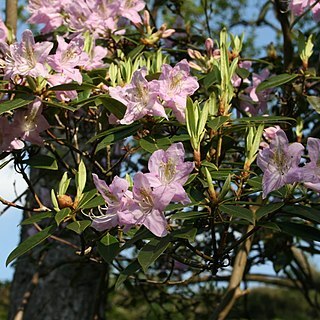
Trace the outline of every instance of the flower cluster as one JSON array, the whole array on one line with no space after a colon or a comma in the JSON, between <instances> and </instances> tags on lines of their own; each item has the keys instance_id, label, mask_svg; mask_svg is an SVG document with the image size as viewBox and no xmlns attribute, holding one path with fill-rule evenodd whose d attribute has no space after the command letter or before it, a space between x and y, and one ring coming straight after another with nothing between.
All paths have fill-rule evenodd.
<instances>
[{"instance_id":1,"label":"flower cluster","mask_svg":"<svg viewBox=\"0 0 320 320\"><path fill-rule=\"evenodd\" d=\"M175 67L165 64L162 67L162 71L158 80L147 81L146 76L147 71L145 67L134 72L131 83L124 86L125 87L118 86L114 88L110 87L109 90L110 96L126 105L127 109L123 119L118 121L122 124L130 124L136 120L140 119L146 115L167 117L164 107L171 108L179 122L185 122L185 112L187 96L192 95L199 87L196 77L190 76L190 69L187 61L182 59Z\"/></svg>"},{"instance_id":2,"label":"flower cluster","mask_svg":"<svg viewBox=\"0 0 320 320\"><path fill-rule=\"evenodd\" d=\"M43 33L47 33L55 30L61 26L66 26L71 32L82 33L88 31L96 37L103 37L108 36L110 32L118 32L121 27L122 20L119 18L125 18L134 23L141 23L141 16L137 13L145 8L145 2L141 0L113 0L109 1L105 0L81 0L77 1L67 0L54 0L50 1L42 0L30 0L28 8L31 13L31 17L27 22L35 24L44 24Z\"/></svg>"},{"instance_id":3,"label":"flower cluster","mask_svg":"<svg viewBox=\"0 0 320 320\"><path fill-rule=\"evenodd\" d=\"M262 182L264 199L271 191L276 190L287 184L298 183L304 183L305 186L314 190L320 193L320 139L310 137L307 141L307 145L310 161L303 166L300 166L301 158L304 151L304 146L300 143L291 143L290 145L285 132L281 129L273 128L272 133L269 137L271 141L269 146L264 144L265 147L259 153L257 159L257 163L264 173Z\"/></svg>"},{"instance_id":4,"label":"flower cluster","mask_svg":"<svg viewBox=\"0 0 320 320\"><path fill-rule=\"evenodd\" d=\"M167 205L171 202L180 202L187 205L190 201L183 187L194 167L194 162L184 162L185 151L182 143L175 143L166 150L156 150L151 156L148 163L148 168L150 172L145 174L138 172L133 179L133 188L130 192L128 182L124 179L120 178L116 176L108 187L104 180L99 179L97 175L93 174L93 180L99 192L103 197L106 203L105 212L100 216L93 217L92 227L99 231L107 230L116 226L123 226L126 228L137 225L143 225L157 236L162 237L167 234L167 222L163 212Z\"/></svg>"}]
</instances>

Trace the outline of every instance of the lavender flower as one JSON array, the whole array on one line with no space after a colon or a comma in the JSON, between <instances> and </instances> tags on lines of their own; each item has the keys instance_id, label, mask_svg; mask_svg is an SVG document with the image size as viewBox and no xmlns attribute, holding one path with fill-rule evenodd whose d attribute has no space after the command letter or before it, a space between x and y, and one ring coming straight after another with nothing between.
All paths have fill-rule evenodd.
<instances>
[{"instance_id":1,"label":"lavender flower","mask_svg":"<svg viewBox=\"0 0 320 320\"><path fill-rule=\"evenodd\" d=\"M147 228L154 234L159 237L164 237L167 233L167 222L164 215L163 211L168 204L170 203L171 199L171 195L166 194L165 192L161 193L157 190L153 190L150 184L148 177L139 171L134 177L133 196L136 206L132 210L132 214L135 220L135 224L142 224Z\"/></svg>"},{"instance_id":2,"label":"lavender flower","mask_svg":"<svg viewBox=\"0 0 320 320\"><path fill-rule=\"evenodd\" d=\"M184 204L189 203L190 201L183 187L194 167L194 162L184 162L185 152L182 142L180 142L170 146L166 151L162 150L158 150L153 153L149 159L148 166L150 173L145 174L148 179L151 186L161 194L166 193L167 197L171 197L170 201L182 202Z\"/></svg>"},{"instance_id":3,"label":"lavender flower","mask_svg":"<svg viewBox=\"0 0 320 320\"><path fill-rule=\"evenodd\" d=\"M39 76L44 77L48 77L48 70L45 64L48 56L53 46L53 44L49 42L35 43L32 31L28 30L25 30L22 35L22 39L21 43L15 43L9 46L9 50L7 53L5 71L5 77L13 79L16 75L25 76L37 77Z\"/></svg>"},{"instance_id":4,"label":"lavender flower","mask_svg":"<svg viewBox=\"0 0 320 320\"><path fill-rule=\"evenodd\" d=\"M134 204L132 197L132 192L128 190L128 183L125 179L119 178L117 175L113 180L109 187L104 180L99 179L97 175L93 173L93 180L96 187L99 192L103 197L106 203L106 208L104 213L100 216L94 216L93 220L92 227L99 231L103 231L114 227L120 225L131 226L133 223L133 217L131 213L131 208Z\"/></svg>"},{"instance_id":5,"label":"lavender flower","mask_svg":"<svg viewBox=\"0 0 320 320\"><path fill-rule=\"evenodd\" d=\"M188 62L184 59L178 63L174 68L169 65L165 63L162 67L162 72L159 78L159 81L154 81L152 82L159 85L159 95L161 99L165 101L165 106L172 109L178 121L184 123L185 121L185 115L186 101L188 96L193 94L199 87L199 85L196 77L190 76L190 68Z\"/></svg>"},{"instance_id":6,"label":"lavender flower","mask_svg":"<svg viewBox=\"0 0 320 320\"><path fill-rule=\"evenodd\" d=\"M155 116L161 116L167 118L164 108L158 101L158 94L154 86L153 82L148 82L145 78L147 71L145 67L134 72L131 83L122 87L118 86L114 88L110 87L109 90L110 96L126 105L127 109L123 119L119 120L121 124L130 124L137 120L142 118L146 115Z\"/></svg>"},{"instance_id":7,"label":"lavender flower","mask_svg":"<svg viewBox=\"0 0 320 320\"><path fill-rule=\"evenodd\" d=\"M283 130L279 130L275 133L275 137L272 140L269 148L265 148L259 152L257 159L257 164L261 169L264 172L262 184L263 190L263 198L265 198L271 191L276 190L287 184L298 182L300 178L296 176L299 171L299 166L300 160L304 147L299 143L293 143L289 145L286 135Z\"/></svg>"}]
</instances>

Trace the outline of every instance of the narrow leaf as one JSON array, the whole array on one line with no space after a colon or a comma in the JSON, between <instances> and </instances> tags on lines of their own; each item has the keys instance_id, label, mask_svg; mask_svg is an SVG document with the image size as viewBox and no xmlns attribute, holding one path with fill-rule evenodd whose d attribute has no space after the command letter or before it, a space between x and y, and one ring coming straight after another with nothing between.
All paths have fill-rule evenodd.
<instances>
[{"instance_id":1,"label":"narrow leaf","mask_svg":"<svg viewBox=\"0 0 320 320\"><path fill-rule=\"evenodd\" d=\"M56 225L51 225L43 230L28 238L10 253L6 261L6 266L15 259L19 257L27 252L52 235L56 229Z\"/></svg>"},{"instance_id":2,"label":"narrow leaf","mask_svg":"<svg viewBox=\"0 0 320 320\"><path fill-rule=\"evenodd\" d=\"M242 207L231 205L220 205L219 208L221 211L230 215L233 217L240 218L248 221L254 224L254 220L253 213L248 209Z\"/></svg>"},{"instance_id":3,"label":"narrow leaf","mask_svg":"<svg viewBox=\"0 0 320 320\"><path fill-rule=\"evenodd\" d=\"M292 81L298 77L300 75L294 74L281 74L279 75L273 76L264 81L260 83L256 89L257 94L258 93L264 90L272 88L277 87L284 84Z\"/></svg>"}]
</instances>

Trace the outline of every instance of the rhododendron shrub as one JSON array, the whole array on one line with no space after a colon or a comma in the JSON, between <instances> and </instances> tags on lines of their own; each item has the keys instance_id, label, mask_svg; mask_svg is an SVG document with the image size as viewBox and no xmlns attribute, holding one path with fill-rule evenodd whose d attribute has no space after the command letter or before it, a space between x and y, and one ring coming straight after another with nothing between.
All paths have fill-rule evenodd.
<instances>
[{"instance_id":1,"label":"rhododendron shrub","mask_svg":"<svg viewBox=\"0 0 320 320\"><path fill-rule=\"evenodd\" d=\"M222 29L215 39L190 36L194 29L186 26L183 41L179 32L164 23L160 28L156 28L144 1L67 0L59 1L30 0L28 6L30 13L29 23L42 25L40 37L28 29L23 31L20 39L15 39L10 31L0 22L0 67L1 71L0 132L1 169L11 162L26 181L33 201L19 207L30 213L22 224L31 224L37 229L8 256L7 264L24 254L32 255L34 246L57 241L76 249L77 254L113 274L117 287L134 279L136 284L192 283L196 276L217 279L220 271L229 272L238 285L227 288L217 312L226 315L227 305L234 303L246 271L250 276L251 266L271 260L277 272L286 269L294 259L292 253L302 242L305 251L318 252L315 242L320 241L318 216L320 184L319 96L318 71L313 65L318 59L312 36L287 36L310 9L317 20L318 3L311 1L291 1L285 11L279 8L278 1L273 2L285 33L284 54L270 50L265 57L250 57L246 52L246 38ZM0 196L0 201L11 206L17 205L4 199ZM165 270L167 278L163 280L159 276ZM31 178L26 174L31 168Z\"/></svg>"}]
</instances>

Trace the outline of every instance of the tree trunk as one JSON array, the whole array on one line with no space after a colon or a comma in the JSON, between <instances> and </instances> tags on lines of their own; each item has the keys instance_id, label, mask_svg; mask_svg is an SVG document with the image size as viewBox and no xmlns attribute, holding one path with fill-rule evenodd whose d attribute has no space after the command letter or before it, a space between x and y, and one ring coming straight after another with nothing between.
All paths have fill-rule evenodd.
<instances>
[{"instance_id":1,"label":"tree trunk","mask_svg":"<svg viewBox=\"0 0 320 320\"><path fill-rule=\"evenodd\" d=\"M9 315L9 320L60 320L64 319L73 320L93 320L104 319L105 307L105 282L107 275L107 268L106 264L89 261L87 257L76 254L77 249L55 240L49 239L28 253L17 259L15 273L11 288L11 299ZM64 229L63 238L76 246L80 247L80 238L76 237L72 234L65 236L66 232ZM36 230L34 227L26 226L22 226L21 239L23 240Z\"/></svg>"}]
</instances>

